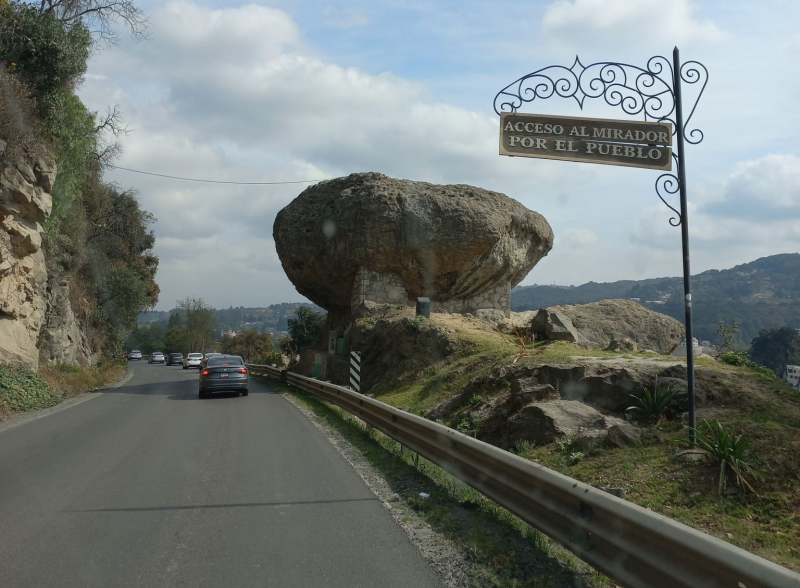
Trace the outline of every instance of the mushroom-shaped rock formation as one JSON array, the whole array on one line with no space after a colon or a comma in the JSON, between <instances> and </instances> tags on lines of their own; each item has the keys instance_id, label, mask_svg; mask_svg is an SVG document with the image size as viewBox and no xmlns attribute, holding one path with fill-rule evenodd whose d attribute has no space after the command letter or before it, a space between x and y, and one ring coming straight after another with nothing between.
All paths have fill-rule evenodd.
<instances>
[{"instance_id":1,"label":"mushroom-shaped rock formation","mask_svg":"<svg viewBox=\"0 0 800 588\"><path fill-rule=\"evenodd\" d=\"M553 232L544 217L502 194L467 185L441 185L390 178L378 173L359 173L317 184L306 189L277 215L273 231L277 252L287 275L300 293L330 312L349 314L350 309L367 300L383 303L415 305L417 297L430 297L432 311L469 312L481 309L499 309L510 314L510 291L553 246Z\"/></svg>"}]
</instances>

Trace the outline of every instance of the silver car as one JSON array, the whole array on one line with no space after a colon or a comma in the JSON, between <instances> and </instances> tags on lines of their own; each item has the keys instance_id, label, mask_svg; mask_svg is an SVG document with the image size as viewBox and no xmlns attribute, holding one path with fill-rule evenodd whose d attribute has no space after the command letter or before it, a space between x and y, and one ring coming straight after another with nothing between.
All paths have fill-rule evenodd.
<instances>
[{"instance_id":1,"label":"silver car","mask_svg":"<svg viewBox=\"0 0 800 588\"><path fill-rule=\"evenodd\" d=\"M154 352L149 356L148 363L165 363L165 358L163 353L161 352Z\"/></svg>"},{"instance_id":2,"label":"silver car","mask_svg":"<svg viewBox=\"0 0 800 588\"><path fill-rule=\"evenodd\" d=\"M139 362L142 358L142 354L141 351L137 350L133 350L128 353L127 358L129 360L139 360Z\"/></svg>"},{"instance_id":3,"label":"silver car","mask_svg":"<svg viewBox=\"0 0 800 588\"><path fill-rule=\"evenodd\" d=\"M188 353L183 362L183 369L194 368L200 369L201 367L203 357L203 353Z\"/></svg>"}]
</instances>

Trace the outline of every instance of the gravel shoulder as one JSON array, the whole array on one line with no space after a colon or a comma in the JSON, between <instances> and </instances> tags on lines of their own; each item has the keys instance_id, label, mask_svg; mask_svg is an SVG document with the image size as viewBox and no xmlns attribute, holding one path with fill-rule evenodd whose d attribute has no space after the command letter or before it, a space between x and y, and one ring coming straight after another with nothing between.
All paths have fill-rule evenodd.
<instances>
[{"instance_id":1,"label":"gravel shoulder","mask_svg":"<svg viewBox=\"0 0 800 588\"><path fill-rule=\"evenodd\" d=\"M469 588L474 565L467 553L460 549L449 540L435 531L425 520L418 516L408 503L392 490L388 482L375 469L357 448L352 445L344 436L329 425L306 405L289 394L283 394L284 398L291 403L300 411L327 437L330 442L350 464L355 471L386 508L397 523L406 533L409 539L435 571L440 580L449 588Z\"/></svg>"}]
</instances>

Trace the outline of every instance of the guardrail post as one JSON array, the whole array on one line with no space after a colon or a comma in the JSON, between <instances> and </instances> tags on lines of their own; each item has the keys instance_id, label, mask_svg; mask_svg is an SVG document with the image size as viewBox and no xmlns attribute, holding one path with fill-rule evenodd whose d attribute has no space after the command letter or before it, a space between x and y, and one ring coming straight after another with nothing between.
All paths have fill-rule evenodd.
<instances>
[{"instance_id":1,"label":"guardrail post","mask_svg":"<svg viewBox=\"0 0 800 588\"><path fill-rule=\"evenodd\" d=\"M360 393L361 371L361 353L357 351L351 351L350 358L350 387L356 392Z\"/></svg>"}]
</instances>

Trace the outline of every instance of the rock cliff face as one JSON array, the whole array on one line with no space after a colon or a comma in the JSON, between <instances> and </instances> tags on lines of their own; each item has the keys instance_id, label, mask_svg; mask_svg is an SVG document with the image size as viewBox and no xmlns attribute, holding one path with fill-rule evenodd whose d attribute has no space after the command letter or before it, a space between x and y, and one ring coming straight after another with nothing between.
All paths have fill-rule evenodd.
<instances>
[{"instance_id":1,"label":"rock cliff face","mask_svg":"<svg viewBox=\"0 0 800 588\"><path fill-rule=\"evenodd\" d=\"M46 300L45 323L42 337L47 340L46 352L39 354L45 356L48 361L53 362L72 364L90 365L95 362L96 358L73 310L70 299L70 281L67 275L51 275L49 281Z\"/></svg>"},{"instance_id":2,"label":"rock cliff face","mask_svg":"<svg viewBox=\"0 0 800 588\"><path fill-rule=\"evenodd\" d=\"M7 143L0 139L0 361L23 364L35 368L38 364L37 339L45 316L47 275L42 245L42 225L50 215L52 208L51 192L56 173L55 161L50 157L42 156L29 163L19 157L12 161L5 157Z\"/></svg>"},{"instance_id":3,"label":"rock cliff face","mask_svg":"<svg viewBox=\"0 0 800 588\"><path fill-rule=\"evenodd\" d=\"M278 214L274 226L276 248L287 275L302 294L332 313L346 312L365 301L407 305L414 305L417 297L430 297L433 311L469 312L481 309L497 309L510 314L510 289L521 281L541 258L553 247L553 232L544 217L502 194L466 185L437 185L389 178L379 173L362 173L324 182L308 188Z\"/></svg>"},{"instance_id":4,"label":"rock cliff face","mask_svg":"<svg viewBox=\"0 0 800 588\"><path fill-rule=\"evenodd\" d=\"M53 210L51 193L57 172L55 161L51 156L43 155L34 158L6 157L7 143L0 138L0 363L21 364L36 369L41 356L52 362L91 364L95 358L71 306L69 278L65 275L48 275L42 244L43 225ZM36 345L46 340L43 353Z\"/></svg>"}]
</instances>

